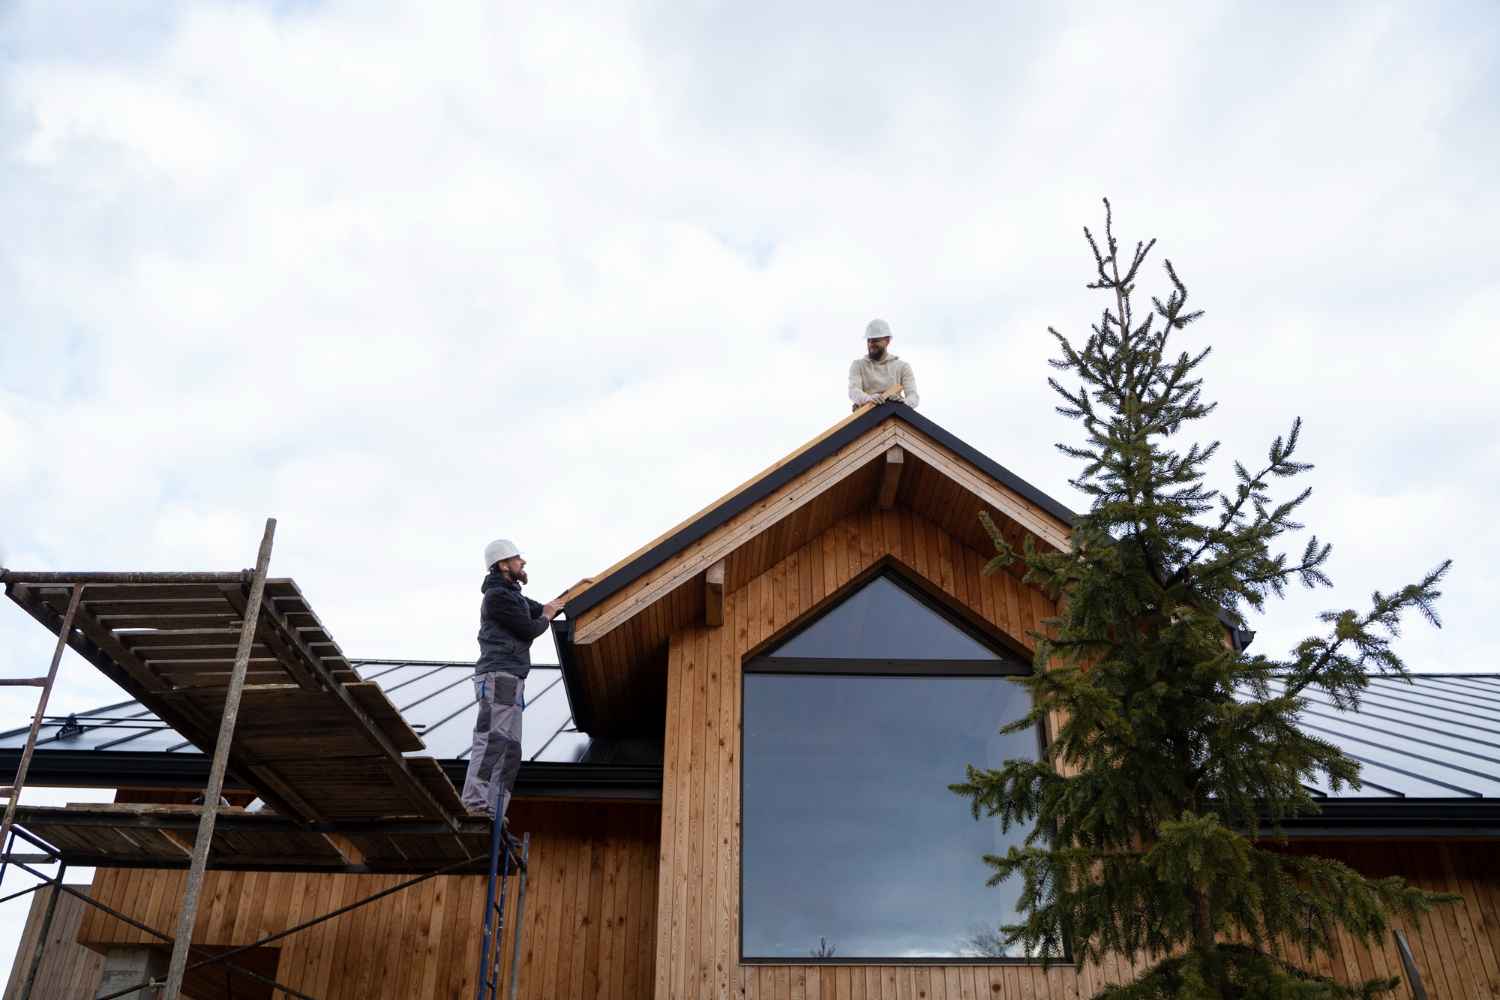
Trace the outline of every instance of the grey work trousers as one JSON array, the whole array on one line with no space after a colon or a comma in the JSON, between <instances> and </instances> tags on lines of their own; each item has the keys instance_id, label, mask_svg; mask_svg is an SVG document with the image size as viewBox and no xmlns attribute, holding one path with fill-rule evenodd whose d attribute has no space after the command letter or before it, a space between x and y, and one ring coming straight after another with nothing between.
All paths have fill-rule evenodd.
<instances>
[{"instance_id":1,"label":"grey work trousers","mask_svg":"<svg viewBox=\"0 0 1500 1000\"><path fill-rule=\"evenodd\" d=\"M521 762L522 715L524 703L524 679L505 672L485 672L474 677L478 709L468 767L462 793L462 802L469 812L504 817Z\"/></svg>"}]
</instances>

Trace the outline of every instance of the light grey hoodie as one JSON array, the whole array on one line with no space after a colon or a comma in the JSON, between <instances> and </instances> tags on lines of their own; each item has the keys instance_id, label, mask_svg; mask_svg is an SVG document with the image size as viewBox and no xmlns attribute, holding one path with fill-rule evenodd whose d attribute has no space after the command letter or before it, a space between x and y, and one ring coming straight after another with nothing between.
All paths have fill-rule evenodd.
<instances>
[{"instance_id":1,"label":"light grey hoodie","mask_svg":"<svg viewBox=\"0 0 1500 1000\"><path fill-rule=\"evenodd\" d=\"M912 366L889 352L879 361L872 361L864 355L851 363L848 379L848 393L850 400L856 407L873 399L876 394L884 392L899 384L904 390L904 403L914 408L918 406L919 399Z\"/></svg>"}]
</instances>

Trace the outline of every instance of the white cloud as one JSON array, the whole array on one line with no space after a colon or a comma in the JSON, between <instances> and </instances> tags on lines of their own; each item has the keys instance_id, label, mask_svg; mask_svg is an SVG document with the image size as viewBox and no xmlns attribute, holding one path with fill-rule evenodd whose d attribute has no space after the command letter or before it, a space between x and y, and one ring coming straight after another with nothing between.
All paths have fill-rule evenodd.
<instances>
[{"instance_id":1,"label":"white cloud","mask_svg":"<svg viewBox=\"0 0 1500 1000\"><path fill-rule=\"evenodd\" d=\"M1217 352L1208 373L1228 453L1257 456L1296 412L1307 418L1306 453L1320 463L1307 521L1336 544L1336 592L1298 596L1259 628L1273 647L1297 638L1313 611L1404 582L1446 554L1457 556L1442 634L1413 628L1405 647L1422 669L1492 669L1482 623L1499 597L1500 538L1490 525L1497 468L1494 321L1500 297L1490 260L1500 205L1491 177L1497 150L1497 19L1484 5L1354 5L1306 10L1188 4L1154 14L1079 3L1026 14L988 4L941 19L914 9L619 5L592 11L397 2L156 5L109 15L34 1L7 8L0 113L0 537L13 564L39 567L238 568L252 562L262 516L281 518L274 570L295 576L352 655L471 656L480 548L496 534L523 540L542 596L600 569L843 416L842 375L870 315L885 315L920 377L927 415L1066 502L1069 467L1050 447L1066 430L1044 388L1047 323L1078 333L1096 313L1079 226L1098 224L1098 195L1111 194L1128 236L1156 234L1191 284ZM44 634L14 609L0 613L0 670L28 673L51 651ZM102 680L70 656L64 708L109 700Z\"/></svg>"}]
</instances>

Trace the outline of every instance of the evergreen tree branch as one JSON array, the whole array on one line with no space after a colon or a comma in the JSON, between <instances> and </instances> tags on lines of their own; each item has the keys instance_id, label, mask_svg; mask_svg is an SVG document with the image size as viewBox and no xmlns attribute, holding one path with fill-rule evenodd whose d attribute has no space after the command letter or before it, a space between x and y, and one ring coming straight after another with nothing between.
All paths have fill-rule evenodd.
<instances>
[{"instance_id":1,"label":"evergreen tree branch","mask_svg":"<svg viewBox=\"0 0 1500 1000\"><path fill-rule=\"evenodd\" d=\"M1447 561L1407 588L1372 595L1370 610L1323 613L1327 634L1307 639L1281 660L1230 647L1219 615L1244 603L1258 610L1293 582L1326 587L1330 546L1313 533L1296 559L1282 549L1311 493L1294 481L1313 467L1300 459L1301 419L1274 440L1254 472L1235 461L1231 488L1223 492L1207 482L1219 442L1186 440L1217 404L1204 396L1202 372L1212 349L1179 350L1173 341L1201 317L1172 261L1163 262L1170 289L1141 317L1132 296L1155 241L1122 250L1107 200L1102 234L1084 229L1095 267L1089 286L1109 299L1080 343L1049 327L1057 347L1048 384L1059 396L1057 411L1080 425L1077 438L1056 446L1079 466L1072 483L1091 501L1064 551L1011 544L988 514L979 518L996 549L984 572L1024 569L1023 581L1062 602L1035 639L1034 673L1018 680L1030 695L1030 711L1003 731L1048 727L1041 759L1008 759L996 768L969 767L951 790L968 798L972 813L1025 836L1003 855L986 856L992 883L1020 881L1018 922L1002 928L1006 946L1050 962L1070 949L1075 963L1113 953L1157 962L1137 983L1101 997L1368 997L1389 985L1376 981L1349 989L1296 969L1283 955L1294 947L1304 960L1331 949L1339 933L1370 941L1384 933L1389 915L1418 913L1447 899L1394 879L1371 879L1329 858L1281 855L1260 845L1264 826L1278 836L1284 821L1320 808L1308 786L1358 787L1359 763L1297 722L1309 687L1327 692L1336 708L1352 708L1374 674L1408 674L1394 647L1403 617L1414 610L1433 625ZM1170 993L1133 992L1152 983Z\"/></svg>"}]
</instances>

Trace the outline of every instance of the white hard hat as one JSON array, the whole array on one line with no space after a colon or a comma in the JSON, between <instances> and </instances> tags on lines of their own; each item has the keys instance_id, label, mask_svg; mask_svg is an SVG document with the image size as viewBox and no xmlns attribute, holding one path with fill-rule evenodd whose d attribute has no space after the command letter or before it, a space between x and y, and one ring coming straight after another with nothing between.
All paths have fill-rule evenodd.
<instances>
[{"instance_id":1,"label":"white hard hat","mask_svg":"<svg viewBox=\"0 0 1500 1000\"><path fill-rule=\"evenodd\" d=\"M496 562L511 558L520 554L515 543L507 539L496 539L486 545L484 553L486 569L493 566Z\"/></svg>"},{"instance_id":2,"label":"white hard hat","mask_svg":"<svg viewBox=\"0 0 1500 1000\"><path fill-rule=\"evenodd\" d=\"M868 340L891 337L892 335L889 325L883 319L874 319L867 325L865 333L865 339Z\"/></svg>"}]
</instances>

